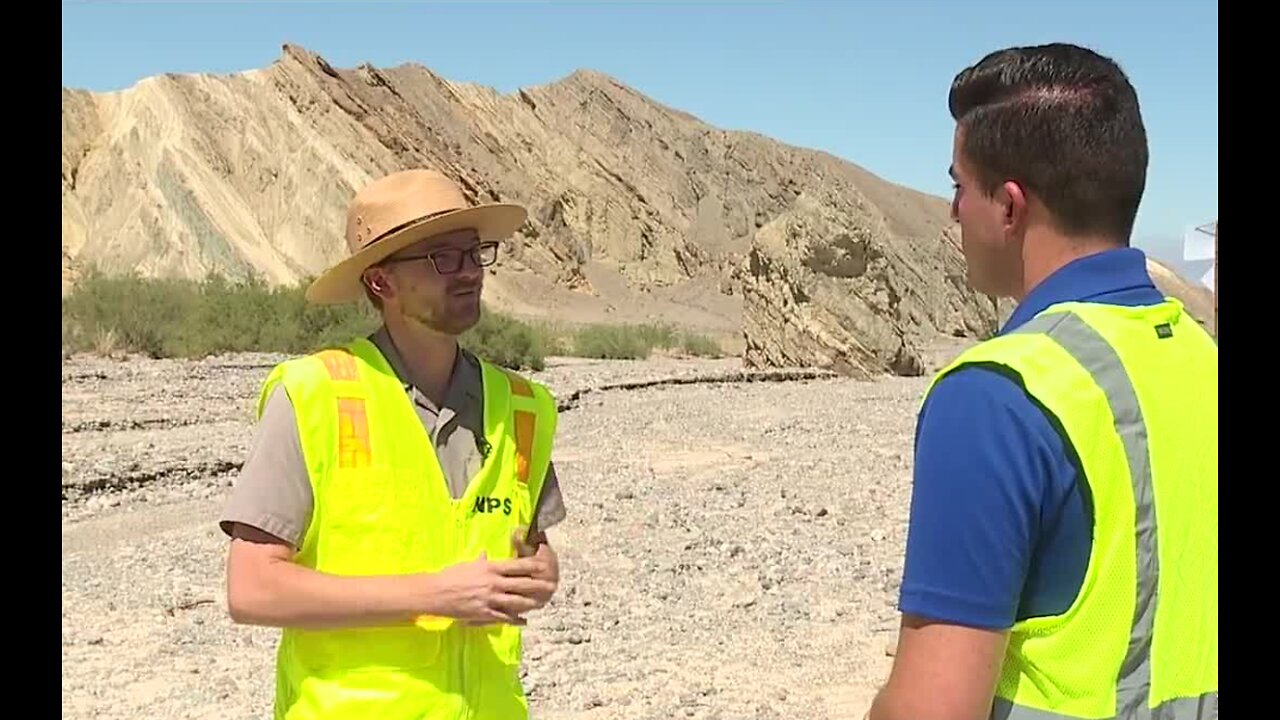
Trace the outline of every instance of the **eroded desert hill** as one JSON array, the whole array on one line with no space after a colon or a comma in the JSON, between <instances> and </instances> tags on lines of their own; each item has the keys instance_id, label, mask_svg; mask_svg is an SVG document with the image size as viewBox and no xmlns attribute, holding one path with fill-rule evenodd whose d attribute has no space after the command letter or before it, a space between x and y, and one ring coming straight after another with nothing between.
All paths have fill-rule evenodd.
<instances>
[{"instance_id":1,"label":"eroded desert hill","mask_svg":"<svg viewBox=\"0 0 1280 720\"><path fill-rule=\"evenodd\" d=\"M487 287L489 302L509 312L573 322L670 320L724 336L744 336L748 362L761 365L800 361L839 366L856 374L912 370L914 347L934 335L975 336L989 331L997 319L991 302L965 288L963 264L944 200L886 182L859 167L821 152L788 146L757 134L725 131L661 104L600 73L581 70L557 82L504 95L486 87L451 82L419 65L338 69L308 50L289 44L268 68L231 75L170 75L148 78L126 91L98 94L63 88L63 291L86 268L158 276L259 275L276 284L312 276L341 255L344 207L354 189L380 174L414 165L438 168L458 180L472 199L515 201L530 207L530 221L507 247Z\"/></svg>"}]
</instances>

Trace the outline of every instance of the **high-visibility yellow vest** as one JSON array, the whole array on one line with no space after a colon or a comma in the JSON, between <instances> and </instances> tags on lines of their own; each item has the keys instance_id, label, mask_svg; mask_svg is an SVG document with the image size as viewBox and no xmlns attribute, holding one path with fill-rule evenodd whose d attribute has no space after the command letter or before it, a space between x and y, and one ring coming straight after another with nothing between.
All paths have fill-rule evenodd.
<instances>
[{"instance_id":1,"label":"high-visibility yellow vest","mask_svg":"<svg viewBox=\"0 0 1280 720\"><path fill-rule=\"evenodd\" d=\"M437 572L453 564L475 560L483 550L492 561L513 557L512 537L517 528L528 527L548 468L557 418L555 401L544 386L482 361L486 459L461 499L452 499L431 442L400 380L371 341L360 339L350 344L281 363L270 374L259 397L259 413L273 388L282 383L293 403L314 499L312 518L295 561L306 567L335 575L377 575ZM527 705L519 675L522 647L521 628L504 624L475 628L445 618L424 618L412 625L326 631L284 629L277 654L276 720L517 720L527 718Z\"/></svg>"},{"instance_id":2,"label":"high-visibility yellow vest","mask_svg":"<svg viewBox=\"0 0 1280 720\"><path fill-rule=\"evenodd\" d=\"M1072 605L1061 615L1023 620L1012 627L991 717L1006 720L1098 718L1186 720L1217 717L1218 659L1218 358L1216 342L1171 298L1156 306L1131 307L1086 303L1064 303L1052 306L1009 334L990 339L965 352L936 376L934 382L963 366L980 365L1003 370L1052 416L1078 456L1093 513L1092 550L1083 584Z\"/></svg>"}]
</instances>

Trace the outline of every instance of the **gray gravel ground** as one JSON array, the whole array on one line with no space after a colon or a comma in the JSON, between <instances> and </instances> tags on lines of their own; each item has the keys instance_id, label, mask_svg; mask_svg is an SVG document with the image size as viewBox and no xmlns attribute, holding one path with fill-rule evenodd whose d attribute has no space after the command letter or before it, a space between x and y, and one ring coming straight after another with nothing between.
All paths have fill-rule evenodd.
<instances>
[{"instance_id":1,"label":"gray gravel ground","mask_svg":"<svg viewBox=\"0 0 1280 720\"><path fill-rule=\"evenodd\" d=\"M570 517L551 533L562 557L562 588L550 607L531 617L526 636L526 682L534 717L546 720L648 718L859 718L888 668L909 491L911 435L925 378L866 381L828 379L692 384L587 392L562 417L556 458ZM224 613L223 578L226 544L215 521L250 439L255 389L276 357L247 355L196 362L73 358L63 363L63 716L69 718L269 718L276 630L234 626ZM561 361L538 375L560 396L621 383L734 373L740 361L663 359L640 362Z\"/></svg>"}]
</instances>

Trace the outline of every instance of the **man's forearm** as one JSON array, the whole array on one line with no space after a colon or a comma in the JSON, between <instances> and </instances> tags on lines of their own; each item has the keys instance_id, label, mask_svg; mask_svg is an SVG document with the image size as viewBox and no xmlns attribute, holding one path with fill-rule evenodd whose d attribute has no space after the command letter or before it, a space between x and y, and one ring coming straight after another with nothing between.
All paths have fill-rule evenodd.
<instances>
[{"instance_id":1,"label":"man's forearm","mask_svg":"<svg viewBox=\"0 0 1280 720\"><path fill-rule=\"evenodd\" d=\"M884 699L885 691L883 687L873 698L872 704L862 720L899 720L900 716L888 710Z\"/></svg>"},{"instance_id":2,"label":"man's forearm","mask_svg":"<svg viewBox=\"0 0 1280 720\"><path fill-rule=\"evenodd\" d=\"M313 629L409 624L419 615L444 615L446 611L435 577L426 575L346 577L323 573L283 560L276 560L261 568L248 568L238 577L234 572L229 579L228 601L231 617L237 622L246 624Z\"/></svg>"}]
</instances>

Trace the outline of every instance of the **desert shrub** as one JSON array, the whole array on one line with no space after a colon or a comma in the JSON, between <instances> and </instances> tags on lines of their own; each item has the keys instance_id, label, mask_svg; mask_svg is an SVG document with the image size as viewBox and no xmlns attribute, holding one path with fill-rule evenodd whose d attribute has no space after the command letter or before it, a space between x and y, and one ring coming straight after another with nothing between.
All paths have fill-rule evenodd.
<instances>
[{"instance_id":1,"label":"desert shrub","mask_svg":"<svg viewBox=\"0 0 1280 720\"><path fill-rule=\"evenodd\" d=\"M306 353L373 332L380 322L376 312L366 303L317 306L305 303L306 281L293 286L272 287L257 279L232 281L215 275L202 280L145 279L130 275L114 276L94 274L83 276L62 304L63 351L100 353L131 352L155 358L197 358L232 352ZM542 369L544 346L532 326L486 309L479 324L460 339L464 345L496 363L515 368Z\"/></svg>"},{"instance_id":2,"label":"desert shrub","mask_svg":"<svg viewBox=\"0 0 1280 720\"><path fill-rule=\"evenodd\" d=\"M702 357L718 357L722 355L722 351L718 344L711 338L707 336L691 333L687 333L682 337L681 346L685 353L693 356Z\"/></svg>"},{"instance_id":3,"label":"desert shrub","mask_svg":"<svg viewBox=\"0 0 1280 720\"><path fill-rule=\"evenodd\" d=\"M258 279L230 280L215 275L202 280L146 279L130 275L108 276L92 273L82 277L62 304L62 339L64 352L93 352L104 355L128 352L154 357L197 358L232 352L306 353L373 332L381 320L367 303L315 306L304 301L307 280L291 286L272 286ZM591 325L569 330L544 321L532 322L517 319L485 307L479 323L460 338L461 344L491 362L515 369L543 370L546 356L563 355L613 359L644 359L657 347L699 356L715 356L721 353L714 340L665 325Z\"/></svg>"},{"instance_id":4,"label":"desert shrub","mask_svg":"<svg viewBox=\"0 0 1280 720\"><path fill-rule=\"evenodd\" d=\"M475 354L493 363L513 369L526 369L540 370L544 368L547 353L545 341L532 325L485 308L478 323L459 339L459 343Z\"/></svg>"},{"instance_id":5,"label":"desert shrub","mask_svg":"<svg viewBox=\"0 0 1280 720\"><path fill-rule=\"evenodd\" d=\"M574 335L572 354L583 357L610 359L643 359L649 357L655 349L682 351L687 354L698 356L717 356L721 353L718 345L710 337L683 331L668 325L607 325L598 324L580 327Z\"/></svg>"},{"instance_id":6,"label":"desert shrub","mask_svg":"<svg viewBox=\"0 0 1280 720\"><path fill-rule=\"evenodd\" d=\"M647 341L645 333L635 326L590 325L577 329L573 339L572 354L581 357L605 359L644 359L650 355L653 345Z\"/></svg>"}]
</instances>

